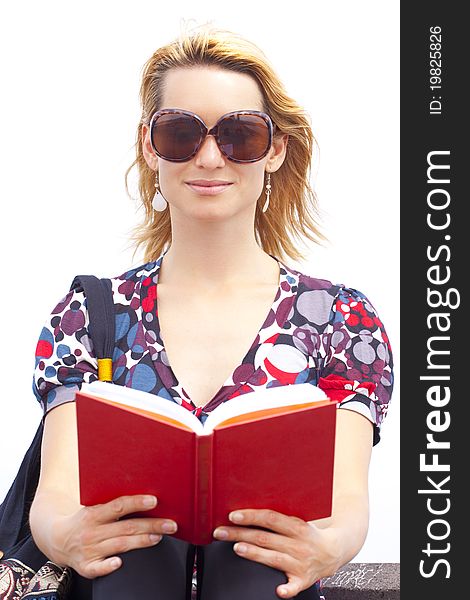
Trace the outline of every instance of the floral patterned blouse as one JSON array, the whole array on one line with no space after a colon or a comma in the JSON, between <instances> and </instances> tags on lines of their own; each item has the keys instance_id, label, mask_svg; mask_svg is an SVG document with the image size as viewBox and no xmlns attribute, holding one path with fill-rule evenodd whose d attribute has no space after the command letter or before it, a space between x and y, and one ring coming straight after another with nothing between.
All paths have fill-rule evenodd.
<instances>
[{"instance_id":1,"label":"floral patterned blouse","mask_svg":"<svg viewBox=\"0 0 470 600\"><path fill-rule=\"evenodd\" d=\"M279 261L280 276L277 294L262 326L241 362L210 401L204 407L196 407L172 371L161 337L158 316L158 275L164 252L157 260L133 269L111 280L114 299L116 329L113 362L113 380L115 384L136 388L165 398L193 412L202 422L215 407L233 397L265 388L308 382L321 388L343 408L359 412L372 422L374 429L374 445L379 441L381 424L386 414L393 387L393 363L389 341L383 325L371 303L361 292L295 271ZM88 332L89 320L84 292L75 290L68 293L55 307L42 330L37 346L33 387L34 393L46 412L63 403L73 401L75 392L81 385L97 379L97 362ZM193 571L193 599L196 595L196 561ZM315 585L319 592L322 584L319 580Z\"/></svg>"},{"instance_id":2,"label":"floral patterned blouse","mask_svg":"<svg viewBox=\"0 0 470 600\"><path fill-rule=\"evenodd\" d=\"M388 407L393 387L392 356L387 334L373 306L361 292L295 271L279 261L280 277L277 294L262 326L241 362L210 401L204 407L196 407L177 379L169 363L160 334L157 303L158 275L164 252L158 260L133 269L111 280L115 306L116 335L113 362L113 382L161 396L193 412L202 422L215 407L233 397L268 387L308 382L322 388L331 398L339 401L338 407L358 411L374 424L374 445L380 440L380 428ZM71 401L83 382L97 380L97 362L88 332L88 315L84 293L75 290L68 293L53 310L42 331L37 345L33 389L45 412L65 402Z\"/></svg>"}]
</instances>

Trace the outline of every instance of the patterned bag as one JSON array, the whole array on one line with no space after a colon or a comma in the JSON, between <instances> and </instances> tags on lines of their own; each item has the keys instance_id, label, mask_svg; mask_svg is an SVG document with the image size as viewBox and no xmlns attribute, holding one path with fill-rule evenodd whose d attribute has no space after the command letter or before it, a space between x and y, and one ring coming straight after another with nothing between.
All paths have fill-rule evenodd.
<instances>
[{"instance_id":1,"label":"patterned bag","mask_svg":"<svg viewBox=\"0 0 470 600\"><path fill-rule=\"evenodd\" d=\"M51 561L37 548L29 528L29 510L36 491L40 470L40 459L43 430L43 419L40 424L30 447L26 453L16 477L0 507L0 600L61 600L67 598L72 582L72 569L60 567ZM98 379L105 381L112 381L112 366L111 359L114 347L114 308L110 279L97 279L93 276L77 276L73 281L70 289L84 290L90 321L89 332L98 362Z\"/></svg>"}]
</instances>

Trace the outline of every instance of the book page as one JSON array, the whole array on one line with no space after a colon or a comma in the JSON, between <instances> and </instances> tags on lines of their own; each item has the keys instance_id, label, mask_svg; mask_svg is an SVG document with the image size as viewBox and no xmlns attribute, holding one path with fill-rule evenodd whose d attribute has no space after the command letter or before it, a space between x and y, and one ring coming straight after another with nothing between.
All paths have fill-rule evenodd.
<instances>
[{"instance_id":1,"label":"book page","mask_svg":"<svg viewBox=\"0 0 470 600\"><path fill-rule=\"evenodd\" d=\"M157 395L127 387L100 381L95 381L91 383L83 385L81 391L84 393L111 401L120 405L125 406L145 412L163 416L177 421L187 426L192 430L199 434L204 433L204 427L197 417L188 410L177 403Z\"/></svg>"},{"instance_id":2,"label":"book page","mask_svg":"<svg viewBox=\"0 0 470 600\"><path fill-rule=\"evenodd\" d=\"M268 388L243 394L225 402L216 407L209 415L206 420L204 426L205 433L211 431L220 423L239 415L277 407L299 405L320 401L329 400L324 392L318 387L308 383L304 383Z\"/></svg>"},{"instance_id":3,"label":"book page","mask_svg":"<svg viewBox=\"0 0 470 600\"><path fill-rule=\"evenodd\" d=\"M308 403L297 404L263 409L252 412L234 416L217 424L214 428L218 430L231 425L244 423L266 418L271 416L275 416L281 414L285 414L290 411L296 411L302 409L310 408L314 406L318 407L322 405L328 405L332 402L329 400L324 400L322 401L316 401Z\"/></svg>"},{"instance_id":4,"label":"book page","mask_svg":"<svg viewBox=\"0 0 470 600\"><path fill-rule=\"evenodd\" d=\"M209 415L203 425L199 419L188 410L176 403L169 400L147 392L99 381L82 385L82 392L140 411L164 416L184 424L199 435L209 435L218 424L237 416L279 407L305 404L328 399L324 392L319 388L309 383L297 384L267 388L243 394L225 402L216 407Z\"/></svg>"}]
</instances>

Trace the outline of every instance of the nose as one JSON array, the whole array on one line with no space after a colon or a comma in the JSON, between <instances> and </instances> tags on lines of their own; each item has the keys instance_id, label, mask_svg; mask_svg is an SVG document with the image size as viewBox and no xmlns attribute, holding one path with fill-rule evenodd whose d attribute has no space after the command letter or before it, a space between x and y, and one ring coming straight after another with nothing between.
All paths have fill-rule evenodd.
<instances>
[{"instance_id":1,"label":"nose","mask_svg":"<svg viewBox=\"0 0 470 600\"><path fill-rule=\"evenodd\" d=\"M201 145L195 157L196 165L208 168L214 168L225 165L225 157L221 152L213 135L208 134Z\"/></svg>"}]
</instances>

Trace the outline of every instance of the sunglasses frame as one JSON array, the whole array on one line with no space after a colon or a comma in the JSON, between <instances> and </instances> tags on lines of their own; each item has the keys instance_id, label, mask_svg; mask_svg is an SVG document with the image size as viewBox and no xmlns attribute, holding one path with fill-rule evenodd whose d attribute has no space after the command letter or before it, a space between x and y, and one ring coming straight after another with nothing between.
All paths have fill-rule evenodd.
<instances>
[{"instance_id":1,"label":"sunglasses frame","mask_svg":"<svg viewBox=\"0 0 470 600\"><path fill-rule=\"evenodd\" d=\"M196 114L186 110L169 108L157 111L152 115L149 126L151 146L156 155L165 160L172 162L186 162L192 159L197 153L208 135L213 135L220 151L227 159L233 162L242 164L258 162L267 155L272 145L274 126L270 116L263 112L252 110L248 110L232 111L221 116L213 127L209 129L202 119ZM222 121L233 115L254 115L262 118L268 127L268 131L269 139L266 150L260 157L254 159L244 160L236 159L227 155L224 151L219 143L218 134L219 127ZM194 152L190 155L181 159L171 159L164 156L155 148L153 141L153 128L157 119L164 114L181 114L189 116L195 119L201 127L201 138Z\"/></svg>"}]
</instances>

